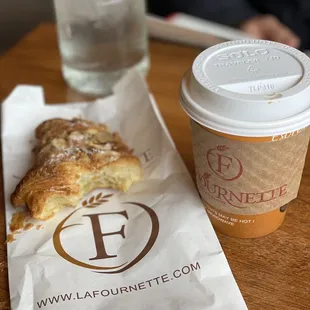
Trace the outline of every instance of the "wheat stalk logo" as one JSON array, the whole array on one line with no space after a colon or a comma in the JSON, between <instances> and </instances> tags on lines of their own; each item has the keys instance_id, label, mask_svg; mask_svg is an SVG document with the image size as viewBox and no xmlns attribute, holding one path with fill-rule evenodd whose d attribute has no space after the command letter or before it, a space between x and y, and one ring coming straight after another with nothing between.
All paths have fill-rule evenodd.
<instances>
[{"instance_id":1,"label":"wheat stalk logo","mask_svg":"<svg viewBox=\"0 0 310 310\"><path fill-rule=\"evenodd\" d=\"M112 197L113 195L114 194L110 194L102 196L103 194L104 193L100 193L95 196L91 196L90 198L85 200L82 202L82 206L88 208L94 208L101 205L106 202L108 202L108 198Z\"/></svg>"},{"instance_id":2,"label":"wheat stalk logo","mask_svg":"<svg viewBox=\"0 0 310 310\"><path fill-rule=\"evenodd\" d=\"M230 149L225 145L218 145L217 148L217 150L221 152L224 152Z\"/></svg>"}]
</instances>

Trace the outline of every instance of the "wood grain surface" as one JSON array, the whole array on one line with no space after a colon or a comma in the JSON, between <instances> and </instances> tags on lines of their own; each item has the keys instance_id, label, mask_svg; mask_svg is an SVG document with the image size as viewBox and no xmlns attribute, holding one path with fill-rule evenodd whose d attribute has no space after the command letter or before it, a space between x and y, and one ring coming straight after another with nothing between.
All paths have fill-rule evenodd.
<instances>
[{"instance_id":1,"label":"wood grain surface","mask_svg":"<svg viewBox=\"0 0 310 310\"><path fill-rule=\"evenodd\" d=\"M299 195L297 199L291 203L284 224L275 232L265 237L256 239L236 239L217 234L221 243L234 275L244 297L249 309L310 310L310 161L310 153L308 152L307 159ZM46 102L51 103L78 101L89 99L68 88L61 75L56 35L54 25L43 24L28 35L12 49L0 58L0 98L1 102L12 90L16 84L37 84L44 86ZM181 79L186 70L190 67L193 60L200 50L156 41L150 41L151 68L148 79L151 90L155 96L160 109L178 149L186 165L193 177L193 160L188 119L178 103L178 92ZM9 298L6 265L0 263L0 309L9 309L8 302ZM0 262L6 261L5 230L3 196L3 190L1 189L0 224Z\"/></svg>"}]
</instances>

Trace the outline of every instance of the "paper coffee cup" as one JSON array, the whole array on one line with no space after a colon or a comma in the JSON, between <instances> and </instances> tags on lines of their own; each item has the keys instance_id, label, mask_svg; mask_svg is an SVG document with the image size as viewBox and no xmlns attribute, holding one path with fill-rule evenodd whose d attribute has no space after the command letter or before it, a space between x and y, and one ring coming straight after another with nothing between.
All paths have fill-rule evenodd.
<instances>
[{"instance_id":1,"label":"paper coffee cup","mask_svg":"<svg viewBox=\"0 0 310 310\"><path fill-rule=\"evenodd\" d=\"M287 204L297 196L309 141L310 107L310 60L306 55L295 49L279 43L259 40L239 40L216 45L202 52L195 60L191 70L184 77L181 87L181 104L191 119L192 134L197 186L211 221L218 231L231 236L246 238L252 238L265 235L277 229L284 220Z\"/></svg>"}]
</instances>

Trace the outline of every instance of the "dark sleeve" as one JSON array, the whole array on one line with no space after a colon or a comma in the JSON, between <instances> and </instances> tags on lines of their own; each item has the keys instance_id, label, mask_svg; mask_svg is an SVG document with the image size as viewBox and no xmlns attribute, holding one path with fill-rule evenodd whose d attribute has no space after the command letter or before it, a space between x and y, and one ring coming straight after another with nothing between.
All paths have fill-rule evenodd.
<instances>
[{"instance_id":1,"label":"dark sleeve","mask_svg":"<svg viewBox=\"0 0 310 310\"><path fill-rule=\"evenodd\" d=\"M166 15L175 12L181 12L212 21L233 26L238 25L244 21L259 14L255 9L251 7L247 0L149 0L149 6L151 12L153 7L153 13L160 15Z\"/></svg>"}]
</instances>

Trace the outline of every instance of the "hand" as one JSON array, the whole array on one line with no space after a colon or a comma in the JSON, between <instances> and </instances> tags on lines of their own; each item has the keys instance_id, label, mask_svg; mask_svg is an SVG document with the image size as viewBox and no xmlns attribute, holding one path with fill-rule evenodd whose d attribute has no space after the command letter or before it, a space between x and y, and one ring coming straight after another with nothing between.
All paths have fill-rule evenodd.
<instances>
[{"instance_id":1,"label":"hand","mask_svg":"<svg viewBox=\"0 0 310 310\"><path fill-rule=\"evenodd\" d=\"M275 16L271 15L260 15L255 17L248 20L241 24L240 28L244 31L251 35L255 38L259 39L275 41L297 48L300 46L300 38L294 33L286 26L279 21Z\"/></svg>"}]
</instances>

